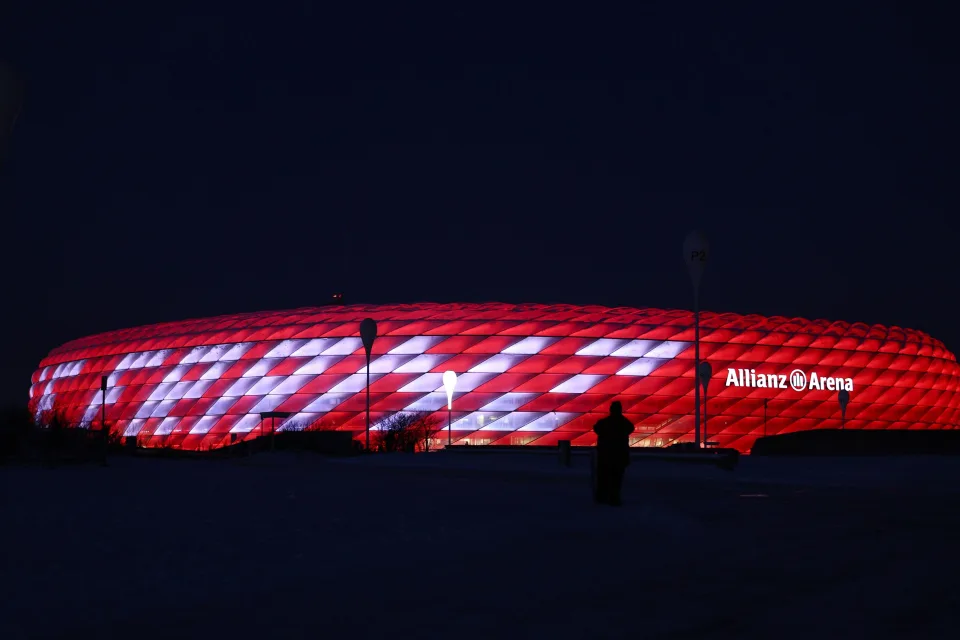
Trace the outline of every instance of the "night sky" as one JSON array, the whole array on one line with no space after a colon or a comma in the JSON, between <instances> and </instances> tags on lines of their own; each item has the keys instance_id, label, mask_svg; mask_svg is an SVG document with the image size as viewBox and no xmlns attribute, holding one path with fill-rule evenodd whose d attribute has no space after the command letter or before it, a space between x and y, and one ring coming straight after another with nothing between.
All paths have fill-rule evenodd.
<instances>
[{"instance_id":1,"label":"night sky","mask_svg":"<svg viewBox=\"0 0 960 640\"><path fill-rule=\"evenodd\" d=\"M710 239L713 257L703 281L702 305L711 310L885 323L921 329L960 350L956 277L960 95L949 3L889 2L668 2L628 12L557 11L556 6L476 15L452 2L441 12L367 3L349 12L322 2L6 0L0 10L0 57L16 67L27 84L26 100L0 172L3 296L0 403L26 403L31 371L52 347L85 335L134 325L218 314L325 304L336 290L349 302L475 301L554 302L689 308L693 300L680 250L687 231L701 227Z\"/></svg>"}]
</instances>

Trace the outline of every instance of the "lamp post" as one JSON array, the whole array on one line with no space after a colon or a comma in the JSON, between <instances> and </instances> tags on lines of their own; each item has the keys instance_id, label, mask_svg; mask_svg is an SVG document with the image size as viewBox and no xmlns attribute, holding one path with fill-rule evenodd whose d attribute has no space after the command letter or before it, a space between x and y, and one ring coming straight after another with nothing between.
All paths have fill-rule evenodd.
<instances>
[{"instance_id":1,"label":"lamp post","mask_svg":"<svg viewBox=\"0 0 960 640\"><path fill-rule=\"evenodd\" d=\"M683 245L684 259L686 263L693 288L694 298L695 355L694 369L695 373L694 385L695 389L695 441L700 447L700 385L697 377L700 366L699 298L701 280L706 265L708 253L708 243L704 234L698 231L692 231L686 238Z\"/></svg>"},{"instance_id":2,"label":"lamp post","mask_svg":"<svg viewBox=\"0 0 960 640\"><path fill-rule=\"evenodd\" d=\"M699 364L698 372L699 381L703 388L703 437L704 449L708 445L707 412L708 385L712 375L712 367L709 362L704 361Z\"/></svg>"},{"instance_id":3,"label":"lamp post","mask_svg":"<svg viewBox=\"0 0 960 640\"><path fill-rule=\"evenodd\" d=\"M767 415L768 399L764 397L763 402L763 436L766 437L767 433Z\"/></svg>"},{"instance_id":4,"label":"lamp post","mask_svg":"<svg viewBox=\"0 0 960 640\"><path fill-rule=\"evenodd\" d=\"M846 409L850 399L850 393L845 389L843 389L838 392L838 401L840 405L841 411L841 430L845 430L845 415Z\"/></svg>"},{"instance_id":5,"label":"lamp post","mask_svg":"<svg viewBox=\"0 0 960 640\"><path fill-rule=\"evenodd\" d=\"M442 378L448 401L448 447L452 446L452 401L457 380L457 376L455 372L451 370L447 370L443 374Z\"/></svg>"},{"instance_id":6,"label":"lamp post","mask_svg":"<svg viewBox=\"0 0 960 640\"><path fill-rule=\"evenodd\" d=\"M101 378L101 392L102 396L101 409L101 428L103 440L103 453L102 464L107 465L107 455L109 444L109 433L106 421L106 395L108 384L108 376L104 375Z\"/></svg>"},{"instance_id":7,"label":"lamp post","mask_svg":"<svg viewBox=\"0 0 960 640\"><path fill-rule=\"evenodd\" d=\"M377 323L371 318L366 318L360 324L360 333L366 356L366 415L365 448L368 453L370 448L370 367L372 350L377 334Z\"/></svg>"}]
</instances>

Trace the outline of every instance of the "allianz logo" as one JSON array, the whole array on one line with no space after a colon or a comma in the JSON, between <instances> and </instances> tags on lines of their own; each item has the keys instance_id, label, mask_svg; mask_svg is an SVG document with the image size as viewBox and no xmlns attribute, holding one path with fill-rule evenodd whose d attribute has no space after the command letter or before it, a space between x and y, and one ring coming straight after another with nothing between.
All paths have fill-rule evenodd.
<instances>
[{"instance_id":1,"label":"allianz logo","mask_svg":"<svg viewBox=\"0 0 960 640\"><path fill-rule=\"evenodd\" d=\"M795 391L816 390L823 390L836 391L845 390L849 392L853 392L853 379L849 378L820 376L815 372L811 372L809 376L801 370L795 369L789 374L768 374L758 373L753 369L739 369L729 368L727 374L725 386L732 387L791 389Z\"/></svg>"}]
</instances>

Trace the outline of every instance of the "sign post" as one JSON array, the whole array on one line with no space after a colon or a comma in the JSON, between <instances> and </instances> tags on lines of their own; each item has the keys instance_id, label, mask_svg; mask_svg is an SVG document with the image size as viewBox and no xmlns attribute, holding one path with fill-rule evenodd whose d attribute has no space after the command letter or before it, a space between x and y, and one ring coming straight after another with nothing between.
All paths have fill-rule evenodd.
<instances>
[{"instance_id":1,"label":"sign post","mask_svg":"<svg viewBox=\"0 0 960 640\"><path fill-rule=\"evenodd\" d=\"M694 298L695 357L694 370L696 374L694 382L695 392L695 441L700 448L700 385L697 377L700 367L699 297L701 280L707 262L709 248L705 235L698 231L693 231L686 238L683 244L683 253L693 288Z\"/></svg>"},{"instance_id":2,"label":"sign post","mask_svg":"<svg viewBox=\"0 0 960 640\"><path fill-rule=\"evenodd\" d=\"M704 361L699 364L698 373L699 381L703 388L703 438L704 448L706 448L709 442L707 424L707 409L708 387L709 382L712 376L712 366L708 361Z\"/></svg>"},{"instance_id":3,"label":"sign post","mask_svg":"<svg viewBox=\"0 0 960 640\"><path fill-rule=\"evenodd\" d=\"M377 336L377 323L371 318L366 318L360 324L360 333L366 356L366 415L365 448L368 453L370 449L370 366L372 349Z\"/></svg>"},{"instance_id":4,"label":"sign post","mask_svg":"<svg viewBox=\"0 0 960 640\"><path fill-rule=\"evenodd\" d=\"M850 399L850 393L845 389L841 389L838 393L838 401L840 405L841 411L841 430L845 430L845 415L846 409Z\"/></svg>"},{"instance_id":5,"label":"sign post","mask_svg":"<svg viewBox=\"0 0 960 640\"><path fill-rule=\"evenodd\" d=\"M442 378L444 387L445 388L448 400L448 447L452 445L452 400L457 380L457 376L455 372L451 370L447 370L443 374Z\"/></svg>"}]
</instances>

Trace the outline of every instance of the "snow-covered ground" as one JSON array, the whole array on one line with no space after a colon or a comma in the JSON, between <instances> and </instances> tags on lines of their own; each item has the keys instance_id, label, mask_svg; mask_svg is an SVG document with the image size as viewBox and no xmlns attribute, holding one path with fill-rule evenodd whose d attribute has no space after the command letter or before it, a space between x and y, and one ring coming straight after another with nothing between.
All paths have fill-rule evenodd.
<instances>
[{"instance_id":1,"label":"snow-covered ground","mask_svg":"<svg viewBox=\"0 0 960 640\"><path fill-rule=\"evenodd\" d=\"M0 638L230 638L340 637L359 638L637 638L652 637L807 638L956 637L960 603L957 593L960 487L960 458L799 459L743 458L737 470L639 459L629 468L623 508L597 507L589 499L587 458L575 455L572 468L560 468L556 456L463 454L398 455L343 459L276 453L229 461L114 459L108 468L3 468L3 559L0 568Z\"/></svg>"}]
</instances>

